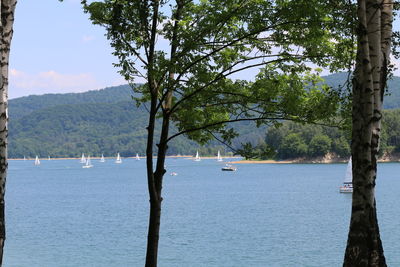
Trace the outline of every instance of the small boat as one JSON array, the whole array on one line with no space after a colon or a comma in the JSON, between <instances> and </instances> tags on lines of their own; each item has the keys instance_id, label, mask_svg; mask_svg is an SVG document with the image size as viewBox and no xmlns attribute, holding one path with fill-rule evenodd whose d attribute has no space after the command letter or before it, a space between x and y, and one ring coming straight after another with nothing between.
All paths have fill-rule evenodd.
<instances>
[{"instance_id":1,"label":"small boat","mask_svg":"<svg viewBox=\"0 0 400 267\"><path fill-rule=\"evenodd\" d=\"M101 162L105 162L104 155L102 154L100 161Z\"/></svg>"},{"instance_id":2,"label":"small boat","mask_svg":"<svg viewBox=\"0 0 400 267\"><path fill-rule=\"evenodd\" d=\"M122 163L122 160L119 153L117 154L117 158L115 162L115 163L119 164Z\"/></svg>"},{"instance_id":3,"label":"small boat","mask_svg":"<svg viewBox=\"0 0 400 267\"><path fill-rule=\"evenodd\" d=\"M36 156L34 164L36 166L40 165L40 161L38 157L39 156Z\"/></svg>"},{"instance_id":4,"label":"small boat","mask_svg":"<svg viewBox=\"0 0 400 267\"><path fill-rule=\"evenodd\" d=\"M84 153L82 153L82 156L80 162L81 163L83 164L86 163L86 159L84 155Z\"/></svg>"},{"instance_id":5,"label":"small boat","mask_svg":"<svg viewBox=\"0 0 400 267\"><path fill-rule=\"evenodd\" d=\"M199 155L198 151L196 151L196 155L194 161L201 161L201 159Z\"/></svg>"},{"instance_id":6,"label":"small boat","mask_svg":"<svg viewBox=\"0 0 400 267\"><path fill-rule=\"evenodd\" d=\"M51 160L50 156L48 156L48 160Z\"/></svg>"},{"instance_id":7,"label":"small boat","mask_svg":"<svg viewBox=\"0 0 400 267\"><path fill-rule=\"evenodd\" d=\"M170 175L173 176L177 176L179 174L175 172L171 172Z\"/></svg>"},{"instance_id":8,"label":"small boat","mask_svg":"<svg viewBox=\"0 0 400 267\"><path fill-rule=\"evenodd\" d=\"M223 168L222 166L222 171L235 171L238 169L234 166L229 164L226 164Z\"/></svg>"},{"instance_id":9,"label":"small boat","mask_svg":"<svg viewBox=\"0 0 400 267\"><path fill-rule=\"evenodd\" d=\"M25 162L26 158L25 155L23 159Z\"/></svg>"},{"instance_id":10,"label":"small boat","mask_svg":"<svg viewBox=\"0 0 400 267\"><path fill-rule=\"evenodd\" d=\"M138 160L140 160L140 158L138 154L137 153L135 159Z\"/></svg>"},{"instance_id":11,"label":"small boat","mask_svg":"<svg viewBox=\"0 0 400 267\"><path fill-rule=\"evenodd\" d=\"M353 192L352 175L352 160L351 157L348 163L345 175L345 178L343 184L339 189L340 193L351 193Z\"/></svg>"},{"instance_id":12,"label":"small boat","mask_svg":"<svg viewBox=\"0 0 400 267\"><path fill-rule=\"evenodd\" d=\"M220 154L220 152L218 149L217 160L217 161L222 162L220 161L224 161L223 160Z\"/></svg>"},{"instance_id":13,"label":"small boat","mask_svg":"<svg viewBox=\"0 0 400 267\"><path fill-rule=\"evenodd\" d=\"M91 163L90 156L88 156L86 160L85 166L84 164L82 167L83 168L92 168L93 166Z\"/></svg>"}]
</instances>

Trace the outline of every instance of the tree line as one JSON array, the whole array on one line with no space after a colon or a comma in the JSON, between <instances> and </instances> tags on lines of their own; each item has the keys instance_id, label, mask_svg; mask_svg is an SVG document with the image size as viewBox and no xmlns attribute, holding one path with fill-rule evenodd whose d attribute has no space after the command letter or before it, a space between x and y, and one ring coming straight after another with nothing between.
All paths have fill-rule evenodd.
<instances>
[{"instance_id":1,"label":"tree line","mask_svg":"<svg viewBox=\"0 0 400 267\"><path fill-rule=\"evenodd\" d=\"M322 157L329 153L334 157L345 159L350 157L351 153L351 144L350 131L332 127L317 125L303 124L292 122L283 122L281 127L273 128L269 128L266 134L264 150L270 152L264 156L264 158L285 159ZM383 110L381 148L379 154L380 157L397 157L400 152L400 109Z\"/></svg>"}]
</instances>

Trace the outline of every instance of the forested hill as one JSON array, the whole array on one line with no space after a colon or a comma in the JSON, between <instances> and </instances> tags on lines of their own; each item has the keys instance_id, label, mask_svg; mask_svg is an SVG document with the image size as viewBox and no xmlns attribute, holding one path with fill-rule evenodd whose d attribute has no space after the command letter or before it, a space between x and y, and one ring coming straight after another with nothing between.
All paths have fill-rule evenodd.
<instances>
[{"instance_id":1,"label":"forested hill","mask_svg":"<svg viewBox=\"0 0 400 267\"><path fill-rule=\"evenodd\" d=\"M29 114L33 111L60 105L73 104L100 103L115 103L121 101L128 101L134 93L131 87L127 85L122 85L120 86L110 87L103 89L90 91L82 93L53 94L33 95L9 100L9 115L11 119L17 119Z\"/></svg>"},{"instance_id":2,"label":"forested hill","mask_svg":"<svg viewBox=\"0 0 400 267\"><path fill-rule=\"evenodd\" d=\"M76 157L83 153L89 153L94 156L100 156L103 152L105 156L112 156L119 152L124 156L132 156L138 153L143 155L145 151L146 136L147 112L144 107L137 108L131 98L133 91L127 84L84 93L50 94L17 98L9 101L9 154L10 158L40 156L45 158L49 155L53 157ZM202 147L184 137L179 137L169 145L169 154L194 154L198 148L201 154L215 154L218 149L223 150L222 146L214 142ZM264 141L266 128L257 128L249 122L244 122L233 125L241 135L235 141L234 145L237 146L241 143L249 142L258 143ZM396 77L389 82L389 90L391 94L385 98L385 107L390 109L400 107L400 78ZM347 76L344 72L325 77L327 82L334 87L344 83Z\"/></svg>"},{"instance_id":3,"label":"forested hill","mask_svg":"<svg viewBox=\"0 0 400 267\"><path fill-rule=\"evenodd\" d=\"M400 108L400 77L399 77L394 76L396 77L394 77L388 81L388 85L387 94L384 99L384 108L387 109L393 109ZM339 86L343 86L348 77L348 74L344 72L340 72L342 73L331 74L333 75L325 76L324 78L327 84L335 88L338 88Z\"/></svg>"},{"instance_id":4,"label":"forested hill","mask_svg":"<svg viewBox=\"0 0 400 267\"><path fill-rule=\"evenodd\" d=\"M144 156L146 140L147 111L144 106L137 108L131 97L133 93L129 86L117 86L95 91L72 94L48 94L40 96L29 96L10 100L9 105L10 120L9 127L9 158L32 157L38 155L42 157L77 157L82 153L89 153L93 156L114 156L118 151L123 156L133 156L137 153ZM222 152L225 148L215 141L206 146L202 147L182 136L172 141L169 146L169 154L194 154L198 149L202 155L215 155L219 148ZM265 127L258 129L249 126L249 122L236 124L236 127L241 134L240 138L236 140L236 144L253 140L263 140L265 135Z\"/></svg>"}]
</instances>

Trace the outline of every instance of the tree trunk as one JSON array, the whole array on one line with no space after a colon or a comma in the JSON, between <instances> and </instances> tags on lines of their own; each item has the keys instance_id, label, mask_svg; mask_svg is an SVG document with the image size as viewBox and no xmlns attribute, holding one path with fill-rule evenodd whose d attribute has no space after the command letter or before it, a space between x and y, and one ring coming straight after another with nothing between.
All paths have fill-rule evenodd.
<instances>
[{"instance_id":1,"label":"tree trunk","mask_svg":"<svg viewBox=\"0 0 400 267\"><path fill-rule=\"evenodd\" d=\"M148 239L146 261L146 267L157 267L160 224L162 199L162 187L163 177L166 171L165 168L165 160L168 147L168 141L170 121L170 113L172 102L172 85L174 81L174 74L171 70L169 73L167 90L161 106L163 114L161 131L158 146L156 169L154 173L147 173L153 178L149 180L150 206L150 213ZM174 15L175 22L172 40L170 61L174 65L176 59L178 23L181 17L181 13L183 6L183 1L177 1L177 9ZM152 104L150 114L156 114L156 106ZM157 94L154 94L153 101L157 100ZM153 136L154 134L154 120L153 122ZM150 144L148 141L148 151L150 148ZM150 155L148 152L147 154L148 158ZM151 168L148 164L148 170ZM150 143L153 144L153 139Z\"/></svg>"},{"instance_id":2,"label":"tree trunk","mask_svg":"<svg viewBox=\"0 0 400 267\"><path fill-rule=\"evenodd\" d=\"M358 0L358 46L356 66L353 79L352 144L353 182L354 187L350 227L343 266L386 266L382 243L380 237L377 217L375 195L375 183L377 171L377 159L379 150L383 97L386 84L388 63L390 50L391 25L393 1L369 0Z\"/></svg>"},{"instance_id":3,"label":"tree trunk","mask_svg":"<svg viewBox=\"0 0 400 267\"><path fill-rule=\"evenodd\" d=\"M147 243L147 247L146 262L145 267L156 267L157 265L158 252L159 234L160 227L161 209L161 200L150 200L150 209L149 226Z\"/></svg>"},{"instance_id":4,"label":"tree trunk","mask_svg":"<svg viewBox=\"0 0 400 267\"><path fill-rule=\"evenodd\" d=\"M5 223L5 191L7 171L8 166L7 155L8 117L8 78L9 58L11 41L13 33L14 12L17 1L15 0L1 0L1 25L0 29L1 35L1 43L0 47L1 51L1 60L0 64L1 68L0 93L0 168L0 266L2 266L4 244L6 236Z\"/></svg>"}]
</instances>

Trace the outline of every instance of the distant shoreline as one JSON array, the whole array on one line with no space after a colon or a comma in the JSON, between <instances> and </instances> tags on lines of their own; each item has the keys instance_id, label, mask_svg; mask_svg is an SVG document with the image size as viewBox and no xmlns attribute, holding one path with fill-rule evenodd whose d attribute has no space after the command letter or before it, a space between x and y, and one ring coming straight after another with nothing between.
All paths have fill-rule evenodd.
<instances>
[{"instance_id":1,"label":"distant shoreline","mask_svg":"<svg viewBox=\"0 0 400 267\"><path fill-rule=\"evenodd\" d=\"M237 160L235 161L231 159L238 159L242 157L234 156L232 157L221 157L225 160L228 159L231 161L224 161L225 163L236 164L326 164L343 163L347 163L349 160L335 158L335 159L318 158L316 159L306 159L300 158L302 159L284 160ZM377 161L380 163L393 163L400 162L400 157L392 157L390 158L382 158ZM189 160L193 160L195 158L191 155L172 155L170 156L166 156L166 158L184 158ZM50 160L80 160L80 157L76 157L74 158L50 158ZM201 157L204 159L218 159L214 155L209 157ZM25 160L22 158L11 158L7 160L17 160L15 161ZM133 158L131 159L136 159L135 155L132 157L121 157L124 159ZM117 157L105 157L105 159L114 159ZM44 157L38 159L44 160L48 160L48 158ZM26 160L35 160L35 158L26 158ZM99 159L102 157L92 157L92 159ZM147 157L143 156L139 159L144 159Z\"/></svg>"},{"instance_id":2,"label":"distant shoreline","mask_svg":"<svg viewBox=\"0 0 400 267\"><path fill-rule=\"evenodd\" d=\"M274 160L246 160L232 161L228 163L235 164L331 164L342 163L346 163L349 161L347 160L340 159L334 160L314 160L306 159L308 160L302 159L296 159L292 160L280 160L282 161ZM400 162L400 159L396 158L397 159L380 159L379 158L378 163L396 163Z\"/></svg>"}]
</instances>

